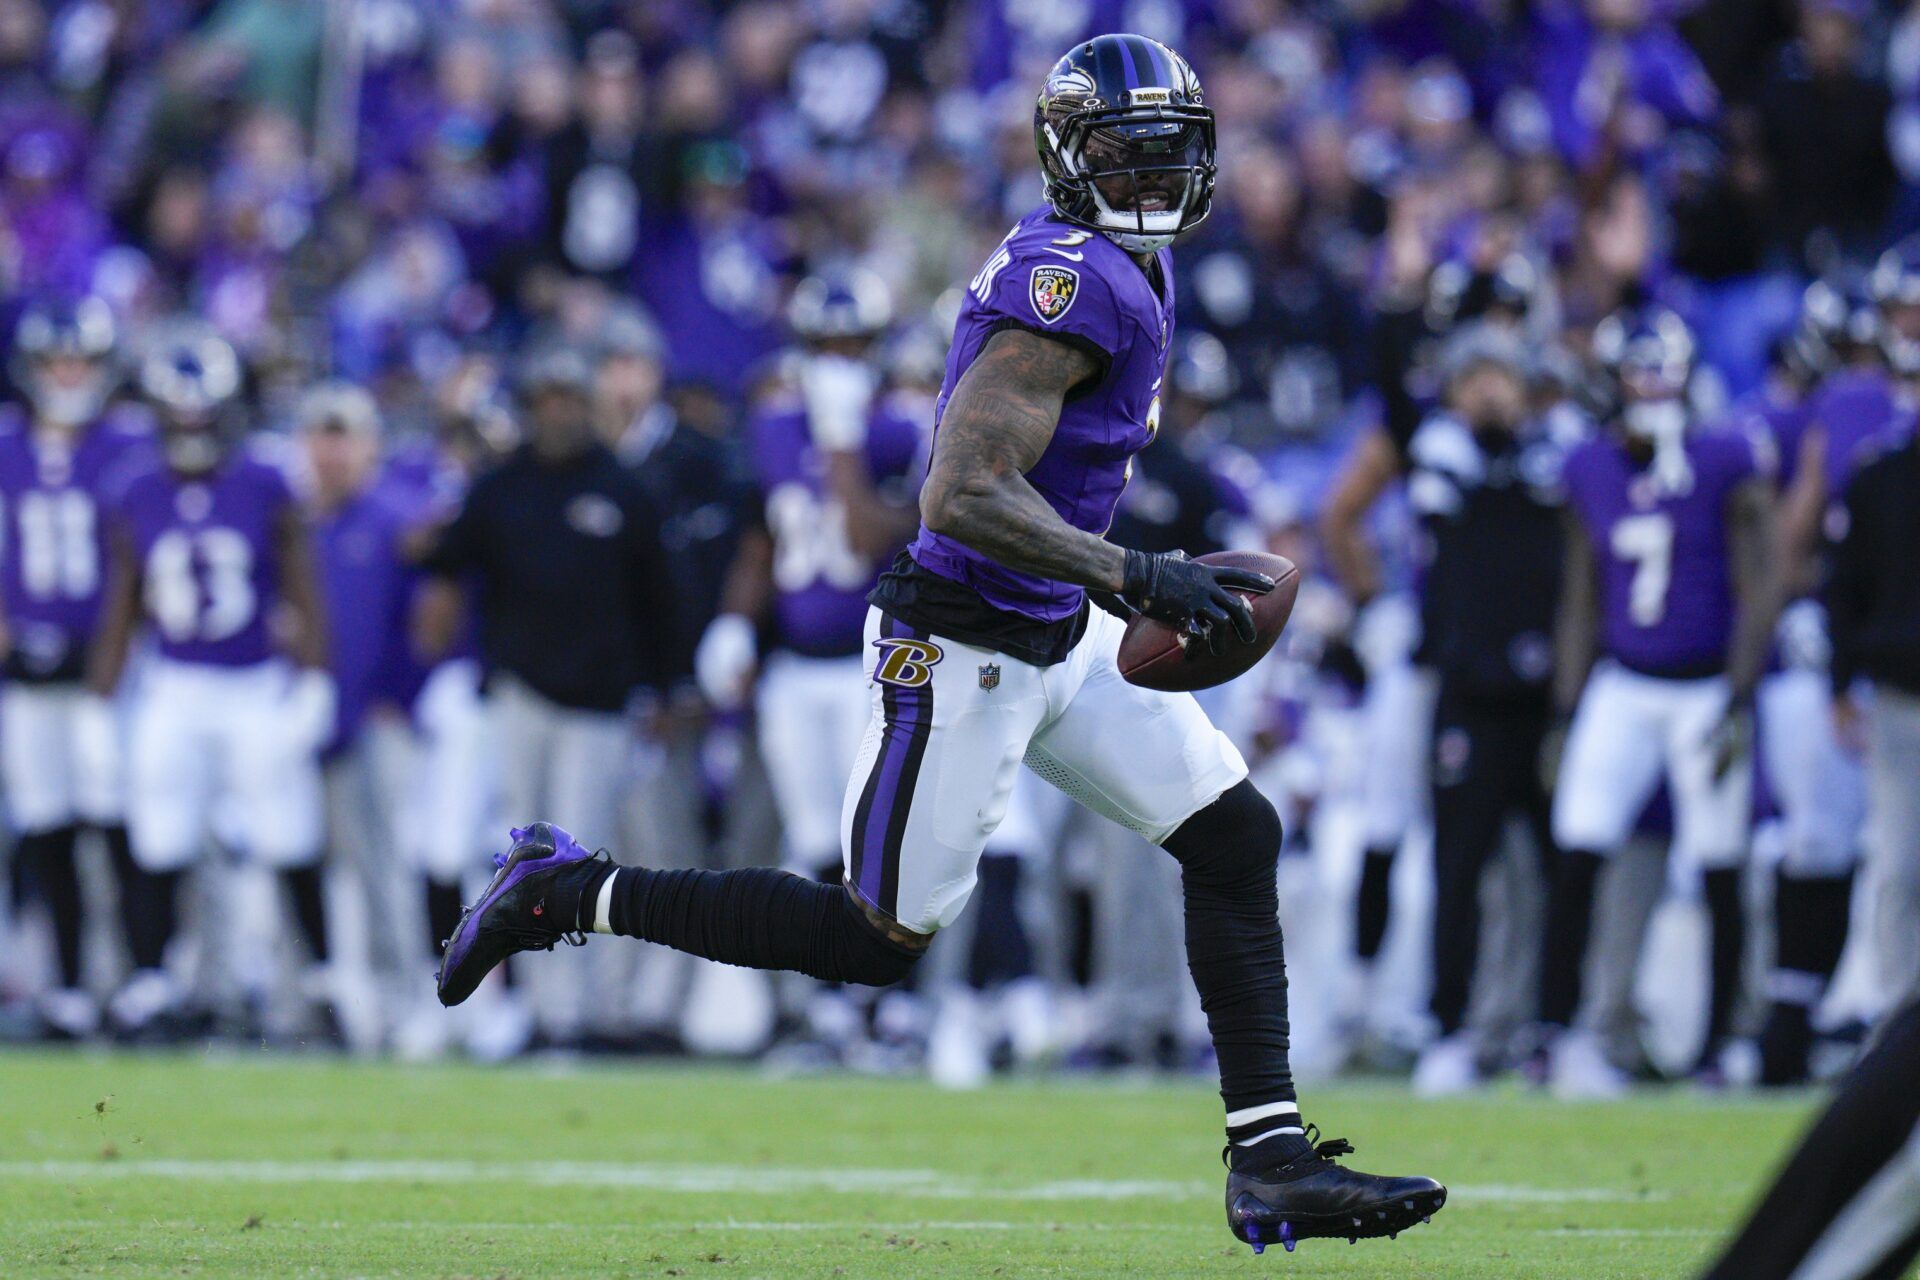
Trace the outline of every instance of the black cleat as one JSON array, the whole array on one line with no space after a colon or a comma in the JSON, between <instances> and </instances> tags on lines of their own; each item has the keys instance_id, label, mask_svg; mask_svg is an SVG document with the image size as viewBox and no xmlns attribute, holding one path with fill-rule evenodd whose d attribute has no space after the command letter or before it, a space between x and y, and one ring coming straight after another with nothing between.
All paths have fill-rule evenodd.
<instances>
[{"instance_id":1,"label":"black cleat","mask_svg":"<svg viewBox=\"0 0 1920 1280\"><path fill-rule=\"evenodd\" d=\"M566 831L545 822L535 822L525 829L512 829L513 844L507 853L494 855L498 872L475 904L467 908L446 945L438 976L438 996L444 1006L455 1006L465 1000L496 965L513 953L526 950L551 950L559 941L581 946L586 939L577 927L578 887L588 877L590 864L605 854L587 852Z\"/></svg>"},{"instance_id":2,"label":"black cleat","mask_svg":"<svg viewBox=\"0 0 1920 1280\"><path fill-rule=\"evenodd\" d=\"M1345 1140L1318 1141L1318 1130L1310 1126L1306 1135L1271 1138L1253 1148L1227 1148L1223 1156L1229 1163L1225 1200L1228 1224L1233 1234L1260 1254L1268 1244L1280 1242L1290 1253L1299 1240L1313 1238L1360 1239L1392 1235L1431 1218L1446 1202L1447 1189L1432 1179L1421 1177L1388 1177L1361 1173L1338 1165L1333 1158L1354 1151Z\"/></svg>"}]
</instances>

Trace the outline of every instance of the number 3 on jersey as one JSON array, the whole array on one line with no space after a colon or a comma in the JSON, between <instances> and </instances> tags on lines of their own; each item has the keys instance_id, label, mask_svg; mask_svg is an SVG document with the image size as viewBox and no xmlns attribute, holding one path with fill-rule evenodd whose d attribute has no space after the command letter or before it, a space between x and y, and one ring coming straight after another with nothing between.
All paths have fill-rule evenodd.
<instances>
[{"instance_id":1,"label":"number 3 on jersey","mask_svg":"<svg viewBox=\"0 0 1920 1280\"><path fill-rule=\"evenodd\" d=\"M1629 590L1629 614L1634 624L1641 627L1654 627L1664 618L1672 572L1674 529L1671 517L1663 512L1624 517L1613 526L1610 537L1611 550L1615 556L1635 566Z\"/></svg>"},{"instance_id":2,"label":"number 3 on jersey","mask_svg":"<svg viewBox=\"0 0 1920 1280\"><path fill-rule=\"evenodd\" d=\"M193 530L169 530L154 542L146 562L146 607L158 627L172 641L220 641L240 633L253 619L257 604L252 578L253 550L244 535L232 529L216 527Z\"/></svg>"}]
</instances>

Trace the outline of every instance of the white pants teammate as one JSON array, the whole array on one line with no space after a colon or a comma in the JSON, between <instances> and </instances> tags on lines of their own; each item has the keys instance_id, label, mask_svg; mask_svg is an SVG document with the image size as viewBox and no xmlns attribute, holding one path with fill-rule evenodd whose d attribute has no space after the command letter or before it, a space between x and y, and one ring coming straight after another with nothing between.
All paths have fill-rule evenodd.
<instances>
[{"instance_id":1,"label":"white pants teammate","mask_svg":"<svg viewBox=\"0 0 1920 1280\"><path fill-rule=\"evenodd\" d=\"M1584 689L1570 732L1559 773L1552 818L1554 838L1561 849L1610 854L1624 844L1664 773L1671 789L1675 829L1670 867L1677 877L1699 869L1735 866L1744 859L1750 822L1751 759L1740 760L1718 781L1713 776L1713 753L1709 738L1725 710L1730 690L1724 677L1687 680L1654 678L1608 662L1597 667Z\"/></svg>"},{"instance_id":2,"label":"white pants teammate","mask_svg":"<svg viewBox=\"0 0 1920 1280\"><path fill-rule=\"evenodd\" d=\"M1248 774L1240 753L1190 696L1146 690L1125 682L1115 662L1124 623L1101 610L1091 610L1085 634L1063 662L1045 667L907 627L877 610L870 611L866 639L872 716L842 804L842 836L847 882L860 896L910 930L929 933L955 920L973 890L978 859L1004 816L1021 762L1088 808L1159 843Z\"/></svg>"},{"instance_id":3,"label":"white pants teammate","mask_svg":"<svg viewBox=\"0 0 1920 1280\"><path fill-rule=\"evenodd\" d=\"M121 823L124 810L124 778L114 706L76 684L15 684L0 691L0 774L4 779L8 808L16 829L29 834L77 824L111 825Z\"/></svg>"},{"instance_id":4,"label":"white pants teammate","mask_svg":"<svg viewBox=\"0 0 1920 1280\"><path fill-rule=\"evenodd\" d=\"M130 754L129 828L135 859L148 871L178 870L195 861L215 835L231 840L242 853L268 867L296 867L310 864L322 854L324 802L314 726L290 722L286 697L292 673L277 660L238 668L154 660L142 669L135 696Z\"/></svg>"},{"instance_id":5,"label":"white pants teammate","mask_svg":"<svg viewBox=\"0 0 1920 1280\"><path fill-rule=\"evenodd\" d=\"M869 699L863 687L863 661L857 654L841 658L809 658L785 651L769 655L758 687L756 720L760 748L783 826L786 870L810 876L819 874L839 850L840 794L854 768L869 718Z\"/></svg>"}]
</instances>

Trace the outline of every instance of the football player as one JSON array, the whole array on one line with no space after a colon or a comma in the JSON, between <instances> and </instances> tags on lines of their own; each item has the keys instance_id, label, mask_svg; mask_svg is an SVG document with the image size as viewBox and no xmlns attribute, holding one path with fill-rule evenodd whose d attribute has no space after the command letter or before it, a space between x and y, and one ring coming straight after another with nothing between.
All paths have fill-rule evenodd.
<instances>
[{"instance_id":1,"label":"football player","mask_svg":"<svg viewBox=\"0 0 1920 1280\"><path fill-rule=\"evenodd\" d=\"M323 847L321 778L316 755L335 729L335 688L325 669L326 639L306 530L282 469L238 439L242 369L233 347L199 321L181 321L155 343L139 367L139 387L157 417L159 456L117 485L106 510L112 551L101 627L89 661L88 684L103 698L117 692L136 636L150 636L153 654L141 670L130 735L128 817L134 858L156 881L142 928L158 941L149 957L157 956L174 933L174 885L216 835L232 837L246 860L281 872L315 966L306 990L321 1000L328 950L319 863ZM115 1001L115 1011L135 1034L175 1004L167 974L155 964L138 969ZM241 974L242 984L256 994L263 975ZM284 658L275 639L282 622L288 637Z\"/></svg>"},{"instance_id":2,"label":"football player","mask_svg":"<svg viewBox=\"0 0 1920 1280\"><path fill-rule=\"evenodd\" d=\"M1869 305L1854 305L1823 282L1809 286L1798 325L1784 341L1773 393L1752 418L1767 429L1779 462L1782 570L1790 596L1776 631L1776 663L1759 688L1760 759L1782 820L1776 825L1775 961L1767 981L1769 1010L1759 1041L1762 1084L1794 1084L1807 1077L1812 1013L1825 995L1847 941L1853 881L1867 809L1863 766L1830 734L1807 731L1807 726L1831 722L1830 639L1820 598L1826 537L1858 460L1877 443L1912 428L1913 415L1887 371L1893 328L1881 308L1896 306L1905 290L1920 300L1920 268L1905 267L1898 251L1889 251L1871 280Z\"/></svg>"},{"instance_id":3,"label":"football player","mask_svg":"<svg viewBox=\"0 0 1920 1280\"><path fill-rule=\"evenodd\" d=\"M1619 408L1604 430L1569 453L1564 472L1570 512L1555 678L1557 704L1573 716L1558 774L1551 824L1559 852L1549 902L1541 997L1552 1087L1567 1096L1602 1096L1623 1090L1626 1079L1606 1060L1593 1033L1568 1031L1577 1008L1598 868L1624 841L1665 773L1676 820L1668 880L1683 892L1703 892L1714 923L1710 1026L1703 1064L1717 1054L1737 992L1741 953L1740 869L1749 835L1751 708L1779 605L1771 559L1773 516L1767 458L1744 433L1697 431L1687 398L1694 370L1694 337L1676 313L1653 308L1610 316L1594 329L1593 354L1615 385Z\"/></svg>"},{"instance_id":4,"label":"football player","mask_svg":"<svg viewBox=\"0 0 1920 1280\"><path fill-rule=\"evenodd\" d=\"M844 881L831 885L770 869L666 871L608 863L545 821L518 830L494 880L450 940L439 978L443 1001L458 1004L505 955L599 932L623 933L727 962L879 986L905 979L938 930L962 911L1022 761L1085 805L1160 844L1181 863L1188 956L1217 1052L1227 1124L1229 1228L1256 1248L1310 1236L1379 1237L1413 1226L1445 1203L1445 1188L1428 1178L1378 1178L1337 1164L1348 1143L1316 1140L1301 1116L1287 1059L1285 981L1275 882L1282 829L1273 807L1250 785L1241 755L1188 695L1149 691L1122 679L1115 660L1125 623L1089 602L1089 591L1107 593L1219 650L1257 635L1244 593L1272 589L1259 574L1119 548L1104 539L1133 457L1155 436L1173 321L1172 241L1209 212L1214 178L1214 121L1191 67L1170 48L1139 36L1109 34L1075 46L1048 74L1033 117L1047 200L1017 223L967 286L950 350L917 537L872 593L863 646L872 718L846 790L841 823Z\"/></svg>"},{"instance_id":5,"label":"football player","mask_svg":"<svg viewBox=\"0 0 1920 1280\"><path fill-rule=\"evenodd\" d=\"M116 724L110 704L89 695L83 684L86 651L98 618L107 549L99 513L103 491L151 446L144 422L107 408L115 383L115 322L105 302L91 297L74 305L32 305L21 318L15 335L13 378L24 399L0 414L0 507L5 521L0 540L0 647L4 647L5 692L0 695L0 757L21 879L37 889L53 919L59 987L42 995L39 1010L49 1034L77 1038L96 1030L100 1010L81 982L81 897L73 854L82 825L104 833L122 889L123 907L143 891L129 857Z\"/></svg>"}]
</instances>

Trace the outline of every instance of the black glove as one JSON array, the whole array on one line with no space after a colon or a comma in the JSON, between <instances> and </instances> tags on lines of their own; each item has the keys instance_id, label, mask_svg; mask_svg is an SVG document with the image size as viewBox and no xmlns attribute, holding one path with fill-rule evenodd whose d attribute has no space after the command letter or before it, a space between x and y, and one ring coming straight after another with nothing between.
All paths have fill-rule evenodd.
<instances>
[{"instance_id":1,"label":"black glove","mask_svg":"<svg viewBox=\"0 0 1920 1280\"><path fill-rule=\"evenodd\" d=\"M1257 634L1250 606L1237 591L1263 595L1274 588L1273 579L1249 570L1201 564L1190 559L1182 552L1151 554L1127 549L1121 598L1145 616L1185 629L1190 634L1205 639L1215 655L1226 651L1228 626L1243 644L1253 644Z\"/></svg>"}]
</instances>

